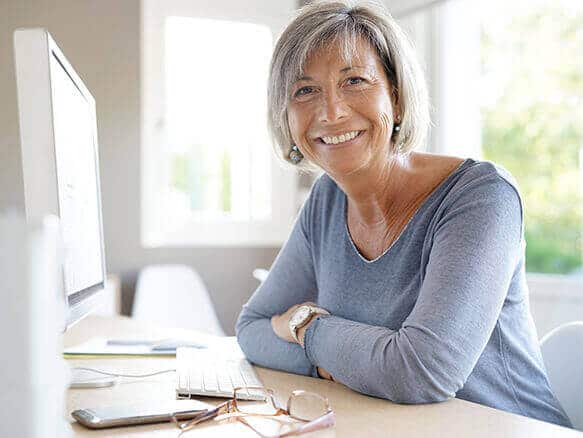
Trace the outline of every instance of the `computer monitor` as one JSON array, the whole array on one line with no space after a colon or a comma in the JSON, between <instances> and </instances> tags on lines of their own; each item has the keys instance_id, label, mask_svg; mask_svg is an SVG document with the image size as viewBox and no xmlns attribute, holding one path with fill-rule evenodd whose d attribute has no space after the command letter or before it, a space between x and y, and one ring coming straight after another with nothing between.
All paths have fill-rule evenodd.
<instances>
[{"instance_id":1,"label":"computer monitor","mask_svg":"<svg viewBox=\"0 0 583 438\"><path fill-rule=\"evenodd\" d=\"M14 34L15 58L23 174L25 207L27 219L32 220L51 214L60 218L63 247L63 287L68 307L66 327L70 326L81 319L100 304L105 286L106 276L102 222L95 100L46 29L17 29Z\"/></svg>"}]
</instances>

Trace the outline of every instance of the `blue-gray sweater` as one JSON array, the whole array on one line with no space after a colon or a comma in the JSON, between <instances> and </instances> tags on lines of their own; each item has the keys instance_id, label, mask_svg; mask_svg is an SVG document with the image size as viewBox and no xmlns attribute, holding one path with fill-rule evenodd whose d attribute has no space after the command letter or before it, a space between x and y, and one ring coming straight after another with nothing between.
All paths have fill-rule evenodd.
<instances>
[{"instance_id":1,"label":"blue-gray sweater","mask_svg":"<svg viewBox=\"0 0 583 438\"><path fill-rule=\"evenodd\" d=\"M267 278L242 309L236 328L239 343L249 360L258 365L316 377L315 367L321 367L331 373L335 380L357 391L401 403L428 403L454 397L566 426L571 424L550 390L530 312L524 264L524 238L522 204L513 177L503 169L490 163L467 159L437 187L419 208L395 243L382 255L371 262L362 257L350 237L346 223L347 200L340 188L326 174L317 181L297 220L290 236L273 265ZM305 333L305 351L297 344L286 342L277 337L270 326L270 316L282 313L295 304L312 300L330 312L331 316L316 317Z\"/></svg>"}]
</instances>

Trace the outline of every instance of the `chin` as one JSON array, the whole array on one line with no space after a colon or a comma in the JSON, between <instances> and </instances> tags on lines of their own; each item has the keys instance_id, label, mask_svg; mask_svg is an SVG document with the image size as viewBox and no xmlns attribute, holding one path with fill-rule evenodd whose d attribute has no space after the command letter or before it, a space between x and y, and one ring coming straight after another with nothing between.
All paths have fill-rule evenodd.
<instances>
[{"instance_id":1,"label":"chin","mask_svg":"<svg viewBox=\"0 0 583 438\"><path fill-rule=\"evenodd\" d=\"M334 177L338 177L347 176L358 172L371 166L375 158L368 141L361 141L349 146L329 146L321 144L311 144L318 166L328 174Z\"/></svg>"},{"instance_id":2,"label":"chin","mask_svg":"<svg viewBox=\"0 0 583 438\"><path fill-rule=\"evenodd\" d=\"M339 177L348 176L357 173L362 170L367 168L370 161L363 159L348 159L348 157L344 157L340 160L329 160L322 162L321 166L324 171L331 176L335 177Z\"/></svg>"}]
</instances>

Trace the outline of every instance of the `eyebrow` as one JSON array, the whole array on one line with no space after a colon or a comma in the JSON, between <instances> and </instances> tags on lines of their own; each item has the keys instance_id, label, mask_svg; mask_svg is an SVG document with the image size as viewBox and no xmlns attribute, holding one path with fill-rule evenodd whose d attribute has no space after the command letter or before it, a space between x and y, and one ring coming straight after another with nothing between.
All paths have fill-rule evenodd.
<instances>
[{"instance_id":1,"label":"eyebrow","mask_svg":"<svg viewBox=\"0 0 583 438\"><path fill-rule=\"evenodd\" d=\"M367 67L361 66L347 66L338 71L341 73L343 73L350 70L355 68L359 68L363 69ZM306 80L307 81L313 80L313 78L309 76L303 76L299 78L295 81L297 82Z\"/></svg>"}]
</instances>

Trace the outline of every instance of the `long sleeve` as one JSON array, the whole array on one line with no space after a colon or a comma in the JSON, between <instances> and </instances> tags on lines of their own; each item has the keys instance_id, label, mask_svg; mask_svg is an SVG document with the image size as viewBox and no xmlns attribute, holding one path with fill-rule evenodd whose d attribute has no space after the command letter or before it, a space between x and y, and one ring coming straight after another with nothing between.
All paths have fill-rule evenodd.
<instances>
[{"instance_id":1,"label":"long sleeve","mask_svg":"<svg viewBox=\"0 0 583 438\"><path fill-rule=\"evenodd\" d=\"M314 367L307 358L304 351L298 344L286 342L275 335L271 326L270 319L273 315L283 313L295 304L307 301L316 301L317 289L310 247L307 234L310 206L310 199L308 199L296 221L289 238L276 259L266 279L255 292L240 313L236 326L236 332L239 344L249 360L255 364L298 374L314 375Z\"/></svg>"},{"instance_id":2,"label":"long sleeve","mask_svg":"<svg viewBox=\"0 0 583 438\"><path fill-rule=\"evenodd\" d=\"M514 188L501 178L489 175L473 181L453 199L449 199L449 206L443 211L433 232L427 264L418 297L410 313L397 330L348 320L338 316L317 317L310 325L305 336L306 355L312 363L329 371L336 380L360 392L402 403L419 403L440 401L453 396L463 387L493 333L522 250L522 210L519 197Z\"/></svg>"}]
</instances>

